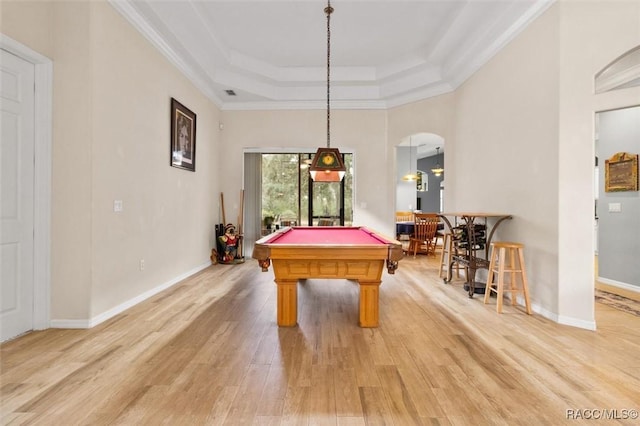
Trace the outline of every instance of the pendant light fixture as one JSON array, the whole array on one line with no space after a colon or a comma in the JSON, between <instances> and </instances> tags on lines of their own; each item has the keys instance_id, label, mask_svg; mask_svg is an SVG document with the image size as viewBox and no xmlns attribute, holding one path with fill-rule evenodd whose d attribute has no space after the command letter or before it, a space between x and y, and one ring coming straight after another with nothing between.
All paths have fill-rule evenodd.
<instances>
[{"instance_id":1,"label":"pendant light fixture","mask_svg":"<svg viewBox=\"0 0 640 426\"><path fill-rule=\"evenodd\" d=\"M337 148L330 148L330 33L330 15L334 10L329 1L324 11L327 17L327 118L326 122L327 126L327 146L318 148L309 169L311 179L317 182L340 182L346 173L346 169L343 160L342 155Z\"/></svg>"},{"instance_id":2,"label":"pendant light fixture","mask_svg":"<svg viewBox=\"0 0 640 426\"><path fill-rule=\"evenodd\" d=\"M437 151L436 158L437 162L435 167L431 169L432 173L436 176L438 177L441 176L444 171L443 167L441 166L437 157L439 156L439 151L440 147L437 147L436 150Z\"/></svg>"},{"instance_id":3,"label":"pendant light fixture","mask_svg":"<svg viewBox=\"0 0 640 426\"><path fill-rule=\"evenodd\" d=\"M412 140L410 135L409 142L410 142L409 147L409 166L408 173L402 177L402 180L407 181L413 181L417 180L417 174L412 172L413 167L412 154Z\"/></svg>"}]
</instances>

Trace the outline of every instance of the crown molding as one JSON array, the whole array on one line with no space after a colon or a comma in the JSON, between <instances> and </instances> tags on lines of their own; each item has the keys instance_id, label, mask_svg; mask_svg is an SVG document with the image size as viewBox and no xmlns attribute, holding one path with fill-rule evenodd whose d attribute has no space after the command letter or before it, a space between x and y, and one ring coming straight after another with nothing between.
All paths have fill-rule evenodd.
<instances>
[{"instance_id":1,"label":"crown molding","mask_svg":"<svg viewBox=\"0 0 640 426\"><path fill-rule=\"evenodd\" d=\"M220 108L225 111L273 110L321 110L326 109L326 100L324 101L268 101L246 102L226 102ZM331 100L331 110L385 110L390 107L387 102L378 100L366 101L335 101Z\"/></svg>"},{"instance_id":2,"label":"crown molding","mask_svg":"<svg viewBox=\"0 0 640 426\"><path fill-rule=\"evenodd\" d=\"M183 60L180 56L140 14L133 5L133 2L128 0L108 0L109 4L117 11L137 30L171 63L182 73L207 97L216 105L219 106L223 104L222 100L216 95L212 88L211 84L199 76L192 66Z\"/></svg>"}]
</instances>

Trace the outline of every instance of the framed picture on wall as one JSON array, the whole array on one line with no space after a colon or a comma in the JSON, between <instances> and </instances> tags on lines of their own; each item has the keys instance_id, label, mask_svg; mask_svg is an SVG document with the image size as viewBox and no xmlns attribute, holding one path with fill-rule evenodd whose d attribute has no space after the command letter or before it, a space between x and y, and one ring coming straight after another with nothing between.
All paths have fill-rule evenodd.
<instances>
[{"instance_id":1,"label":"framed picture on wall","mask_svg":"<svg viewBox=\"0 0 640 426\"><path fill-rule=\"evenodd\" d=\"M418 192L423 192L428 191L428 174L419 170L418 169L417 174L416 188Z\"/></svg>"},{"instance_id":2,"label":"framed picture on wall","mask_svg":"<svg viewBox=\"0 0 640 426\"><path fill-rule=\"evenodd\" d=\"M171 97L171 131L170 154L170 162L171 166L195 172L196 148L196 114L175 99Z\"/></svg>"},{"instance_id":3,"label":"framed picture on wall","mask_svg":"<svg viewBox=\"0 0 640 426\"><path fill-rule=\"evenodd\" d=\"M605 160L605 192L631 191L639 191L638 170L638 154L632 154L624 152L615 153L610 159Z\"/></svg>"}]
</instances>

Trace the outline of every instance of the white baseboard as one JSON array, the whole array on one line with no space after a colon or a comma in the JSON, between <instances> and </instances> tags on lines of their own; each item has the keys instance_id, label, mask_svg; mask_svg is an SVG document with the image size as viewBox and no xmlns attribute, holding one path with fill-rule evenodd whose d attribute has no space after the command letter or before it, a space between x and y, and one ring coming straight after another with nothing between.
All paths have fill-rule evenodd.
<instances>
[{"instance_id":1,"label":"white baseboard","mask_svg":"<svg viewBox=\"0 0 640 426\"><path fill-rule=\"evenodd\" d=\"M90 319L73 320L69 319L52 319L50 322L50 328L81 329L86 329L94 327L107 320L142 302L163 291L194 274L210 266L212 262L208 261L154 288L126 301L121 304Z\"/></svg>"},{"instance_id":2,"label":"white baseboard","mask_svg":"<svg viewBox=\"0 0 640 426\"><path fill-rule=\"evenodd\" d=\"M557 323L574 327L595 331L596 329L596 325L595 321L587 321L565 316L561 316L544 308L537 304L532 303L532 311L548 319ZM519 304L524 306L524 300L519 297L517 299Z\"/></svg>"},{"instance_id":3,"label":"white baseboard","mask_svg":"<svg viewBox=\"0 0 640 426\"><path fill-rule=\"evenodd\" d=\"M588 330L595 331L596 329L596 325L595 321L587 321L570 317L560 316L559 315L557 323L561 324L571 326Z\"/></svg>"},{"instance_id":4,"label":"white baseboard","mask_svg":"<svg viewBox=\"0 0 640 426\"><path fill-rule=\"evenodd\" d=\"M80 320L62 319L58 320L52 319L50 322L50 328L63 329L86 329L91 328L90 324L90 320Z\"/></svg>"},{"instance_id":5,"label":"white baseboard","mask_svg":"<svg viewBox=\"0 0 640 426\"><path fill-rule=\"evenodd\" d=\"M639 293L640 293L640 286L638 286L630 284L609 279L598 276L597 281L603 284L606 284L615 287L634 292Z\"/></svg>"}]
</instances>

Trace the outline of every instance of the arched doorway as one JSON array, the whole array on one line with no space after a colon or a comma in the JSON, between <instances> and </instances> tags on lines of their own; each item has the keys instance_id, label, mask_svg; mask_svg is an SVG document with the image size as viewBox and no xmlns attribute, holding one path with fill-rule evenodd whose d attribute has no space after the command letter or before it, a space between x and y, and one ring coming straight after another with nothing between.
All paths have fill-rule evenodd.
<instances>
[{"instance_id":1,"label":"arched doorway","mask_svg":"<svg viewBox=\"0 0 640 426\"><path fill-rule=\"evenodd\" d=\"M608 159L622 152L635 153L640 152L640 105L618 104L612 109L596 111L595 128L595 136L596 169L594 186L595 236L595 289L634 299L640 301L640 269L632 267L636 263L629 260L638 258L640 251L637 241L640 224L638 220L640 208L640 193L636 191L607 191L605 177ZM628 89L640 85L640 46L636 46L615 59L594 76L594 84L596 95Z\"/></svg>"},{"instance_id":2,"label":"arched doorway","mask_svg":"<svg viewBox=\"0 0 640 426\"><path fill-rule=\"evenodd\" d=\"M396 147L396 202L395 207L396 211L413 211L418 210L426 212L441 212L443 207L444 172L435 174L433 170L437 167L444 168L444 160L445 142L443 137L433 133L422 132L409 135L402 139Z\"/></svg>"}]
</instances>

